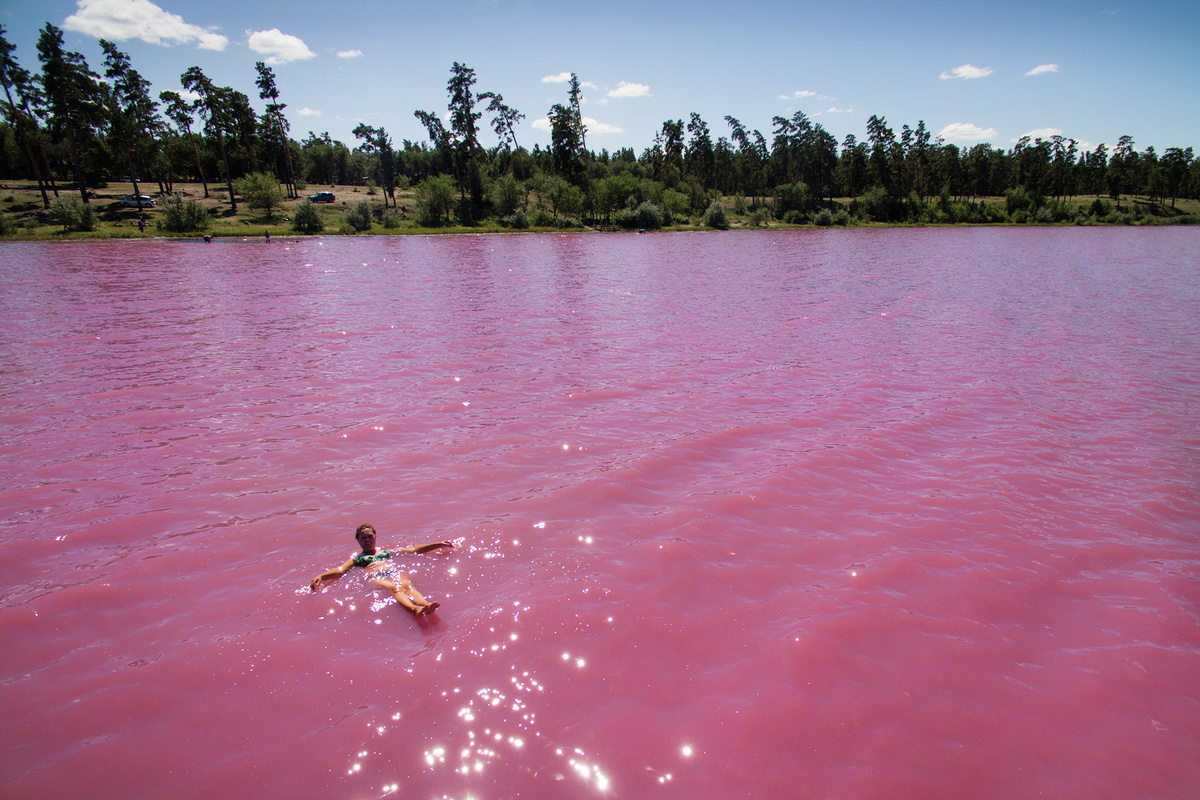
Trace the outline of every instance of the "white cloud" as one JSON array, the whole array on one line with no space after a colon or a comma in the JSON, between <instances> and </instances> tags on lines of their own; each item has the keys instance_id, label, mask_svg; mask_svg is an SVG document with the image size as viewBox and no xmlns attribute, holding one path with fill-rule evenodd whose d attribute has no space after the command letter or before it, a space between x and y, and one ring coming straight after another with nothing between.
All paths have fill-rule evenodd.
<instances>
[{"instance_id":1,"label":"white cloud","mask_svg":"<svg viewBox=\"0 0 1200 800\"><path fill-rule=\"evenodd\" d=\"M121 41L136 38L151 44L166 45L173 43L185 44L195 41L199 49L222 51L228 44L228 38L196 25L185 22L179 15L169 13L148 0L77 0L77 11L64 21L63 27L68 30L115 41Z\"/></svg>"},{"instance_id":2,"label":"white cloud","mask_svg":"<svg viewBox=\"0 0 1200 800\"><path fill-rule=\"evenodd\" d=\"M994 128L988 128L984 129L970 123L953 123L943 128L939 133L939 137L950 143L978 141L994 137L998 134Z\"/></svg>"},{"instance_id":3,"label":"white cloud","mask_svg":"<svg viewBox=\"0 0 1200 800\"><path fill-rule=\"evenodd\" d=\"M555 75L546 76L540 79L542 83L565 83L569 81L572 73L567 72L563 72Z\"/></svg>"},{"instance_id":4,"label":"white cloud","mask_svg":"<svg viewBox=\"0 0 1200 800\"><path fill-rule=\"evenodd\" d=\"M282 33L277 27L267 31L246 31L249 48L257 53L268 56L266 64L276 65L298 60L305 60L313 58L316 54L308 48L302 40L297 37Z\"/></svg>"},{"instance_id":5,"label":"white cloud","mask_svg":"<svg viewBox=\"0 0 1200 800\"><path fill-rule=\"evenodd\" d=\"M817 96L817 93L810 90L799 90L794 92L790 95L784 94L779 95L778 100L792 100L808 98Z\"/></svg>"},{"instance_id":6,"label":"white cloud","mask_svg":"<svg viewBox=\"0 0 1200 800\"><path fill-rule=\"evenodd\" d=\"M970 64L965 64L943 73L939 76L942 80L962 78L963 79L975 79L984 77L993 73L993 69L989 67L978 68Z\"/></svg>"},{"instance_id":7,"label":"white cloud","mask_svg":"<svg viewBox=\"0 0 1200 800\"><path fill-rule=\"evenodd\" d=\"M625 132L622 128L610 124L599 122L589 117L583 117L582 120L588 134L593 134L600 135ZM531 125L534 129L546 132L552 132L551 120L547 117L542 117L532 122Z\"/></svg>"},{"instance_id":8,"label":"white cloud","mask_svg":"<svg viewBox=\"0 0 1200 800\"><path fill-rule=\"evenodd\" d=\"M650 87L644 84L621 81L616 88L609 91L606 96L612 98L622 98L647 97L651 96Z\"/></svg>"},{"instance_id":9,"label":"white cloud","mask_svg":"<svg viewBox=\"0 0 1200 800\"><path fill-rule=\"evenodd\" d=\"M1019 141L1019 138L1028 137L1031 141L1037 139L1048 140L1055 136L1061 136L1062 132L1060 129L1051 127L1032 130L1017 139L1010 140L1014 142Z\"/></svg>"},{"instance_id":10,"label":"white cloud","mask_svg":"<svg viewBox=\"0 0 1200 800\"><path fill-rule=\"evenodd\" d=\"M323 116L322 112L318 110L314 110L306 107L299 109L296 113L302 116Z\"/></svg>"},{"instance_id":11,"label":"white cloud","mask_svg":"<svg viewBox=\"0 0 1200 800\"><path fill-rule=\"evenodd\" d=\"M606 123L602 123L588 117L583 117L583 122L588 134L595 134L599 135L624 132L622 128Z\"/></svg>"},{"instance_id":12,"label":"white cloud","mask_svg":"<svg viewBox=\"0 0 1200 800\"><path fill-rule=\"evenodd\" d=\"M1058 64L1050 63L1036 66L1025 74L1025 76L1032 76L1047 73L1056 73L1060 72Z\"/></svg>"},{"instance_id":13,"label":"white cloud","mask_svg":"<svg viewBox=\"0 0 1200 800\"><path fill-rule=\"evenodd\" d=\"M853 113L854 109L850 108L844 109L835 107L831 107L823 113Z\"/></svg>"},{"instance_id":14,"label":"white cloud","mask_svg":"<svg viewBox=\"0 0 1200 800\"><path fill-rule=\"evenodd\" d=\"M343 59L350 59L362 57L364 55L362 49L354 49L350 50L338 51L337 56Z\"/></svg>"}]
</instances>

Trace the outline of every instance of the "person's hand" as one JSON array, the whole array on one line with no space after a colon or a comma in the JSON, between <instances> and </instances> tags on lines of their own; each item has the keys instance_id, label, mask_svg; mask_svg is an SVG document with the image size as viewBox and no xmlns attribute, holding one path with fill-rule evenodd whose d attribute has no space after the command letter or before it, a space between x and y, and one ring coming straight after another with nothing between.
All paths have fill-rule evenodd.
<instances>
[{"instance_id":1,"label":"person's hand","mask_svg":"<svg viewBox=\"0 0 1200 800\"><path fill-rule=\"evenodd\" d=\"M312 580L310 584L310 588L312 592L316 592L321 584L323 579L320 575Z\"/></svg>"}]
</instances>

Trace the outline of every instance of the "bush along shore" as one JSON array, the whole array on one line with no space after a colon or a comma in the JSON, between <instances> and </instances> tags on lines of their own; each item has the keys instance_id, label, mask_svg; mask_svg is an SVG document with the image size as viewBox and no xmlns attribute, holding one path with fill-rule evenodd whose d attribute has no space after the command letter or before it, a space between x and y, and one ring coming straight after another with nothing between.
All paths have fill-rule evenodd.
<instances>
[{"instance_id":1,"label":"bush along shore","mask_svg":"<svg viewBox=\"0 0 1200 800\"><path fill-rule=\"evenodd\" d=\"M1193 224L1200 222L1200 201L1177 200L1175 207L1140 197L1124 197L1119 205L1111 197L1083 196L1060 200L1033 195L1020 189L999 197L953 198L945 194L929 198L911 197L902 204L876 191L857 198L835 198L815 210L801 211L786 197L706 196L703 209L678 201L658 185L643 186L631 194L625 207L601 216L563 209L548 192L525 194L509 215L479 219L455 215L453 196L432 206L421 186L396 190L394 206L370 186L334 186L323 190L324 197L286 200L279 185L265 175L266 181L237 187L238 208L234 211L226 193L211 190L205 199L202 186L176 183L172 194L146 196L146 208L136 208L130 183L114 183L91 190L86 204L66 185L45 210L36 186L29 182L0 182L0 239L11 240L171 237L240 237L274 235L400 234L572 230L610 231L697 230L905 225L1138 225Z\"/></svg>"}]
</instances>

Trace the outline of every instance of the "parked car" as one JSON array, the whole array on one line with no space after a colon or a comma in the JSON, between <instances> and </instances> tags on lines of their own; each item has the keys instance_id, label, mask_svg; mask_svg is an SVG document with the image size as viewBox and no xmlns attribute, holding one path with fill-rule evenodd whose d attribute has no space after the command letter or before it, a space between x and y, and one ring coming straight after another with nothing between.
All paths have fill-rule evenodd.
<instances>
[{"instance_id":1,"label":"parked car","mask_svg":"<svg viewBox=\"0 0 1200 800\"><path fill-rule=\"evenodd\" d=\"M155 207L155 201L152 197L144 195L130 195L120 201L120 207L138 207L140 198L140 204L142 208Z\"/></svg>"},{"instance_id":2,"label":"parked car","mask_svg":"<svg viewBox=\"0 0 1200 800\"><path fill-rule=\"evenodd\" d=\"M321 191L309 196L309 200L314 203L335 203L335 196L333 192L327 191Z\"/></svg>"}]
</instances>

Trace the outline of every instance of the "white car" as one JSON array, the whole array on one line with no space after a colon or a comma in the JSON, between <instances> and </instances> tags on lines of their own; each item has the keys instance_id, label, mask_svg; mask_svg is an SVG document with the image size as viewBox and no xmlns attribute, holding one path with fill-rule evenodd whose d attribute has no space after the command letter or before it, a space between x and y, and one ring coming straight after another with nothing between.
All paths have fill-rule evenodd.
<instances>
[{"instance_id":1,"label":"white car","mask_svg":"<svg viewBox=\"0 0 1200 800\"><path fill-rule=\"evenodd\" d=\"M152 197L144 195L130 195L120 201L120 207L138 207L140 198L140 206L143 208L155 207L155 201Z\"/></svg>"}]
</instances>

